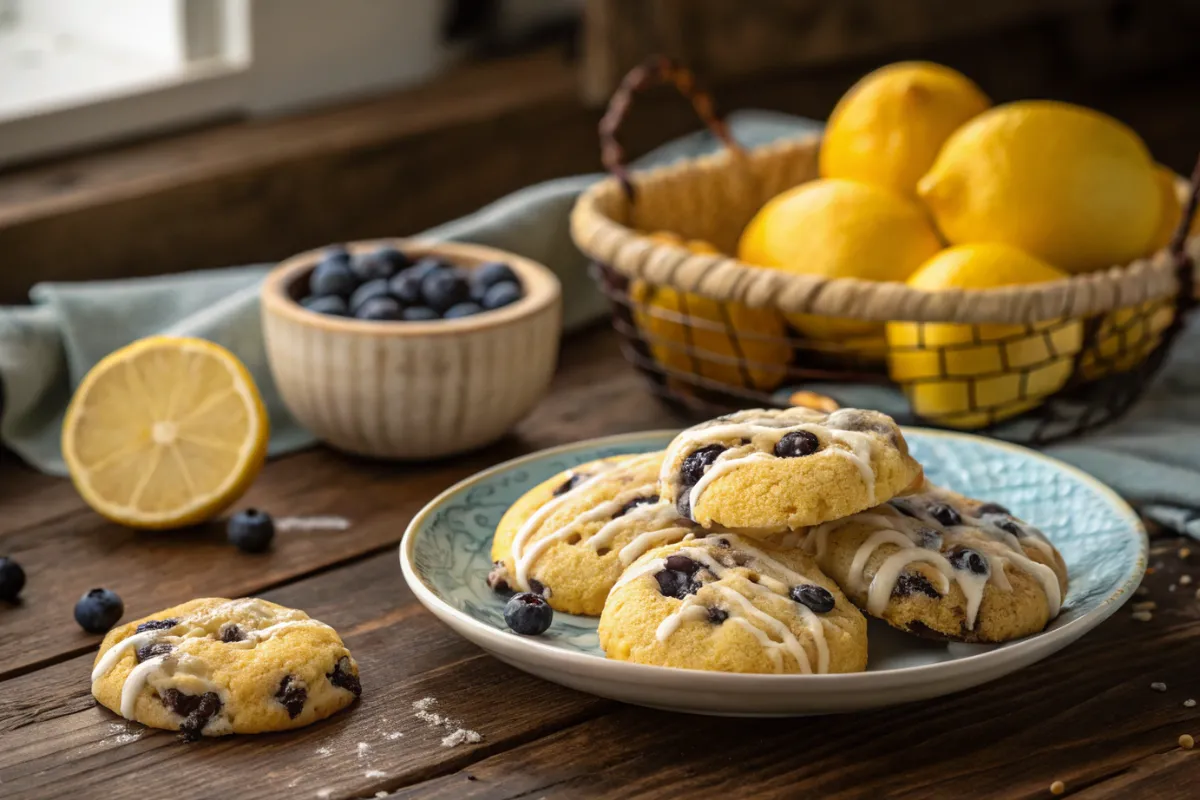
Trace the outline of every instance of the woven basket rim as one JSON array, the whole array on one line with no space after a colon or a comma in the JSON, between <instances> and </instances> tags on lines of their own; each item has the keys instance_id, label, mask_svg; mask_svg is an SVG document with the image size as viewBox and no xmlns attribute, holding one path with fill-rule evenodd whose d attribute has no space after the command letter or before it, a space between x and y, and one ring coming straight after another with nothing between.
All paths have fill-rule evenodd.
<instances>
[{"instance_id":1,"label":"woven basket rim","mask_svg":"<svg viewBox=\"0 0 1200 800\"><path fill-rule=\"evenodd\" d=\"M696 254L681 246L657 242L618 220L633 208L619 181L611 177L592 185L577 199L569 221L574 242L590 258L610 266L623 276L702 295L718 301L740 303L753 307L773 307L785 313L803 313L879 322L892 321L1024 324L1097 315L1149 302L1175 298L1179 290L1174 261L1166 249L1128 264L1050 282L997 288L935 291L914 288L900 282L877 282L854 278L831 278L794 274L749 264L722 254ZM750 167L800 155L811 157L821 141L818 133L783 139L742 152L724 150L632 174L635 191L664 184L697 186L719 172ZM1187 241L1187 252L1194 264L1200 262L1200 235Z\"/></svg>"}]
</instances>

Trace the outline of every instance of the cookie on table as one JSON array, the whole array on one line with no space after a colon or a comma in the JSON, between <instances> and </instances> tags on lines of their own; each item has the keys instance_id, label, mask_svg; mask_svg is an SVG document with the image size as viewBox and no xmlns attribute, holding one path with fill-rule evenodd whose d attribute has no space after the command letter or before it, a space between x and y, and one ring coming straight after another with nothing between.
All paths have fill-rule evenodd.
<instances>
[{"instance_id":1,"label":"cookie on table","mask_svg":"<svg viewBox=\"0 0 1200 800\"><path fill-rule=\"evenodd\" d=\"M610 594L599 623L599 641L609 658L659 666L744 673L838 673L862 671L867 663L866 620L829 577L802 550L778 548L768 543L729 533L713 533L708 536L655 549L630 566Z\"/></svg>"},{"instance_id":2,"label":"cookie on table","mask_svg":"<svg viewBox=\"0 0 1200 800\"><path fill-rule=\"evenodd\" d=\"M927 637L969 642L1002 642L1039 632L1058 614L1069 580L1062 556L1039 530L1015 518L1000 505L973 500L927 483L920 493L902 497L847 518L822 524L803 534L786 534L784 544L799 542L859 607L896 628Z\"/></svg>"},{"instance_id":3,"label":"cookie on table","mask_svg":"<svg viewBox=\"0 0 1200 800\"><path fill-rule=\"evenodd\" d=\"M259 599L206 598L194 600L111 630L103 640L92 673L92 693L101 704L124 717L155 728L181 731L187 738L285 730L300 727L325 718L350 705L361 693L357 665L335 630L302 612Z\"/></svg>"},{"instance_id":4,"label":"cookie on table","mask_svg":"<svg viewBox=\"0 0 1200 800\"><path fill-rule=\"evenodd\" d=\"M659 484L662 498L675 504L679 513L706 528L715 526L736 529L750 536L763 536L789 529L794 530L865 510L909 489L923 478L921 467L909 454L907 444L896 422L879 412L845 408L830 413L803 407L771 410L755 409L736 412L685 430L674 439L665 453Z\"/></svg>"},{"instance_id":5,"label":"cookie on table","mask_svg":"<svg viewBox=\"0 0 1200 800\"><path fill-rule=\"evenodd\" d=\"M488 582L497 591L533 591L544 595L554 610L576 614L599 616L608 593L627 565L651 548L695 534L691 522L679 518L672 504L659 501L657 480L664 453L660 452L614 457L588 463L555 476L530 490L508 510L498 525L492 544L493 569Z\"/></svg>"}]
</instances>

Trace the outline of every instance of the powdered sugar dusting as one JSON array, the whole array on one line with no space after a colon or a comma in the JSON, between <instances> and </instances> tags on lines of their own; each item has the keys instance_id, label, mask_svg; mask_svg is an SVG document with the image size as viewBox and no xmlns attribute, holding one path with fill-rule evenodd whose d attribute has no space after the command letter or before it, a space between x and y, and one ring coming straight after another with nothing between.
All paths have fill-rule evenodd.
<instances>
[{"instance_id":1,"label":"powdered sugar dusting","mask_svg":"<svg viewBox=\"0 0 1200 800\"><path fill-rule=\"evenodd\" d=\"M483 740L482 735L475 731L460 727L459 721L440 714L433 710L437 704L436 698L426 697L413 703L414 716L432 727L439 727L452 731L440 741L444 747L454 747L464 743L477 743Z\"/></svg>"},{"instance_id":2,"label":"powdered sugar dusting","mask_svg":"<svg viewBox=\"0 0 1200 800\"><path fill-rule=\"evenodd\" d=\"M370 754L371 746L366 742L359 742L357 745L357 754L359 758L365 758Z\"/></svg>"},{"instance_id":3,"label":"powdered sugar dusting","mask_svg":"<svg viewBox=\"0 0 1200 800\"><path fill-rule=\"evenodd\" d=\"M109 725L109 733L112 737L109 741L115 744L122 745L131 743L140 740L145 732L145 728L131 728L119 723L114 723Z\"/></svg>"},{"instance_id":4,"label":"powdered sugar dusting","mask_svg":"<svg viewBox=\"0 0 1200 800\"><path fill-rule=\"evenodd\" d=\"M384 738L389 741L394 741L402 738L404 734L401 732L397 731L384 734Z\"/></svg>"},{"instance_id":5,"label":"powdered sugar dusting","mask_svg":"<svg viewBox=\"0 0 1200 800\"><path fill-rule=\"evenodd\" d=\"M386 777L386 773L382 771L378 770L369 770L364 773L366 778L381 778Z\"/></svg>"},{"instance_id":6,"label":"powdered sugar dusting","mask_svg":"<svg viewBox=\"0 0 1200 800\"><path fill-rule=\"evenodd\" d=\"M459 728L441 740L442 747L455 747L461 744L467 743L474 744L482 741L482 736L475 731L461 728Z\"/></svg>"},{"instance_id":7,"label":"powdered sugar dusting","mask_svg":"<svg viewBox=\"0 0 1200 800\"><path fill-rule=\"evenodd\" d=\"M317 791L316 796L321 800L327 800L327 798L331 797L333 792L332 789L325 788Z\"/></svg>"},{"instance_id":8,"label":"powdered sugar dusting","mask_svg":"<svg viewBox=\"0 0 1200 800\"><path fill-rule=\"evenodd\" d=\"M303 532L327 530L343 531L350 527L350 520L337 516L309 516L305 517L287 517L276 520L275 528L280 531L299 531Z\"/></svg>"},{"instance_id":9,"label":"powdered sugar dusting","mask_svg":"<svg viewBox=\"0 0 1200 800\"><path fill-rule=\"evenodd\" d=\"M328 747L320 747L315 750L315 752L318 756L325 757L332 755L332 749Z\"/></svg>"}]
</instances>

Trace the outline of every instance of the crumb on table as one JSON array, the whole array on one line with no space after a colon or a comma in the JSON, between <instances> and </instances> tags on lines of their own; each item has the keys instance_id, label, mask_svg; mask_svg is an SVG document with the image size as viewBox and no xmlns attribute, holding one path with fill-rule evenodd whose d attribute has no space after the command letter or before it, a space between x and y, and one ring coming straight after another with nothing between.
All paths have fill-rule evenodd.
<instances>
[{"instance_id":1,"label":"crumb on table","mask_svg":"<svg viewBox=\"0 0 1200 800\"><path fill-rule=\"evenodd\" d=\"M1064 793L1066 788L1064 782L1060 780L1055 780L1049 787L1051 793L1055 795L1060 795Z\"/></svg>"}]
</instances>

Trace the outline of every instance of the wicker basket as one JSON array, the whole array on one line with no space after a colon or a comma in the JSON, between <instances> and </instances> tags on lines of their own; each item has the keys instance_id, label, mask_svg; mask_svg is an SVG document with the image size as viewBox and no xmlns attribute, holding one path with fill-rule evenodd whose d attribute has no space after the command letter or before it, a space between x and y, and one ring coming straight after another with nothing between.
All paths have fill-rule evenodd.
<instances>
[{"instance_id":1,"label":"wicker basket","mask_svg":"<svg viewBox=\"0 0 1200 800\"><path fill-rule=\"evenodd\" d=\"M787 140L746 152L733 143L706 95L696 90L690 74L658 56L630 73L614 96L600 129L605 164L614 177L596 184L578 200L570 222L575 243L594 261L594 274L610 302L625 354L667 401L704 414L752 405L787 405L789 387L821 391L820 383L902 385L916 421L937 426L982 429L1005 438L1035 443L1066 437L1104 424L1122 415L1148 386L1193 305L1194 264L1200 253L1200 237L1184 238L1196 205L1195 194L1181 179L1179 191L1189 193L1183 221L1171 247L1131 264L1042 284L983 290L923 291L902 284L798 275L749 265L722 253L734 252L742 229L765 202L784 190L817 177L818 137ZM699 115L727 146L722 152L630 176L615 134L636 90L669 81L691 98ZM808 339L782 322L795 313L844 318L862 323L909 322L887 338ZM716 249L688 245L686 239L711 243ZM646 235L667 230L674 236Z\"/></svg>"}]
</instances>

